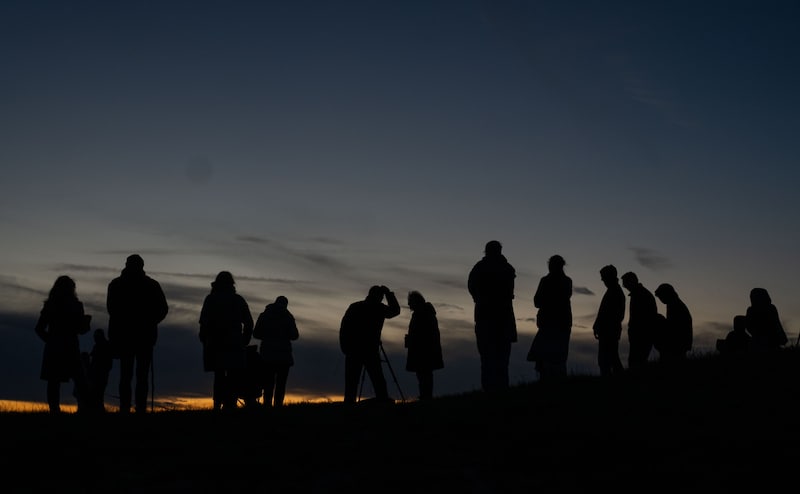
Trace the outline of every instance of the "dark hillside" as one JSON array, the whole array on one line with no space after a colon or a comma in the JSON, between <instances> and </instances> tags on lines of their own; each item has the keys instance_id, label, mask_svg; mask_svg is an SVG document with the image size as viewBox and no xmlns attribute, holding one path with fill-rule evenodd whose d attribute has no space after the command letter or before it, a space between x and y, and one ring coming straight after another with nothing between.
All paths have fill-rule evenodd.
<instances>
[{"instance_id":1,"label":"dark hillside","mask_svg":"<svg viewBox=\"0 0 800 494\"><path fill-rule=\"evenodd\" d=\"M800 351L790 347L760 362L727 362L714 355L692 359L679 370L653 365L641 375L612 380L575 376L561 382L524 384L494 396L478 392L389 406L364 402L348 407L340 403L291 405L279 410L217 414L207 411L176 411L137 416L96 416L2 413L5 446L2 460L11 492L53 491L66 492L481 492L578 492L605 489L650 492L717 492L758 486L761 493L792 483L800 449L797 421L800 402Z\"/></svg>"}]
</instances>

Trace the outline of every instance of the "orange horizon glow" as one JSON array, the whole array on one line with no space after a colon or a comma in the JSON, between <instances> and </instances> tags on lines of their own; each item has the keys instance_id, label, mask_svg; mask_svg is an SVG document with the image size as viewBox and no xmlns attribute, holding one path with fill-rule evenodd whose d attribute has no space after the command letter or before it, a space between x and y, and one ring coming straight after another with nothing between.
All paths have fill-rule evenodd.
<instances>
[{"instance_id":1,"label":"orange horizon glow","mask_svg":"<svg viewBox=\"0 0 800 494\"><path fill-rule=\"evenodd\" d=\"M153 410L156 412L182 410L201 410L213 408L213 401L211 397L198 398L181 396L160 397L153 402ZM44 413L49 411L48 403L41 401L0 400L0 413L5 412ZM324 397L295 394L287 394L284 400L285 405L308 403L331 403L343 401L343 396ZM62 413L77 413L77 405L73 403L61 403L61 409ZM105 403L106 412L117 412L119 407L115 404ZM150 407L150 402L148 402L148 410Z\"/></svg>"}]
</instances>

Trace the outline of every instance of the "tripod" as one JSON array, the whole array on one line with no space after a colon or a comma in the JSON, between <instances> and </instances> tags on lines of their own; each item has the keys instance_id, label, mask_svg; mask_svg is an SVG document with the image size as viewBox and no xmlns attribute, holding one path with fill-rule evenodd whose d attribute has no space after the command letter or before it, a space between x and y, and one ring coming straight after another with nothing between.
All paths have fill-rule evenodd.
<instances>
[{"instance_id":1,"label":"tripod","mask_svg":"<svg viewBox=\"0 0 800 494\"><path fill-rule=\"evenodd\" d=\"M382 344L380 341L379 345L382 357L381 358L381 362L386 364L400 395L402 402L405 402L405 398L396 376L389 361L388 357ZM363 387L366 374L366 366L362 370L361 379L358 398L359 402L363 391Z\"/></svg>"}]
</instances>

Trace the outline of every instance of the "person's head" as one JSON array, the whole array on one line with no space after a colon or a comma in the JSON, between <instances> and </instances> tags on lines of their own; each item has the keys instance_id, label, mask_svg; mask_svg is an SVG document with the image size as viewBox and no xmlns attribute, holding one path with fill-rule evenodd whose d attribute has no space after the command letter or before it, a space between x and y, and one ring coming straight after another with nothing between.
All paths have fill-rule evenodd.
<instances>
[{"instance_id":1,"label":"person's head","mask_svg":"<svg viewBox=\"0 0 800 494\"><path fill-rule=\"evenodd\" d=\"M558 272L562 271L566 263L563 257L559 255L552 255L548 260L548 268L550 272Z\"/></svg>"},{"instance_id":2,"label":"person's head","mask_svg":"<svg viewBox=\"0 0 800 494\"><path fill-rule=\"evenodd\" d=\"M750 293L750 297L751 305L758 306L768 305L772 303L769 295L767 290L763 288L753 288Z\"/></svg>"},{"instance_id":3,"label":"person's head","mask_svg":"<svg viewBox=\"0 0 800 494\"><path fill-rule=\"evenodd\" d=\"M606 265L600 269L600 274L601 280L606 281L616 281L618 277L618 273L616 267L612 265Z\"/></svg>"},{"instance_id":4,"label":"person's head","mask_svg":"<svg viewBox=\"0 0 800 494\"><path fill-rule=\"evenodd\" d=\"M211 285L213 289L214 288L220 289L233 288L235 287L235 282L232 274L228 271L220 271Z\"/></svg>"},{"instance_id":5,"label":"person's head","mask_svg":"<svg viewBox=\"0 0 800 494\"><path fill-rule=\"evenodd\" d=\"M275 300L275 305L284 309L288 308L288 298L282 295L278 296Z\"/></svg>"},{"instance_id":6,"label":"person's head","mask_svg":"<svg viewBox=\"0 0 800 494\"><path fill-rule=\"evenodd\" d=\"M381 286L375 285L370 288L366 299L369 301L378 302L382 301L385 291L385 289Z\"/></svg>"},{"instance_id":7,"label":"person's head","mask_svg":"<svg viewBox=\"0 0 800 494\"><path fill-rule=\"evenodd\" d=\"M49 293L49 300L61 300L75 298L76 296L76 285L73 279L65 274L57 277Z\"/></svg>"},{"instance_id":8,"label":"person's head","mask_svg":"<svg viewBox=\"0 0 800 494\"><path fill-rule=\"evenodd\" d=\"M502 254L502 246L500 242L496 240L491 240L485 245L485 249L484 251L485 255L490 256L494 256Z\"/></svg>"},{"instance_id":9,"label":"person's head","mask_svg":"<svg viewBox=\"0 0 800 494\"><path fill-rule=\"evenodd\" d=\"M426 303L425 299L422 294L418 291L410 291L408 295L408 302L409 308L413 311L422 306Z\"/></svg>"},{"instance_id":10,"label":"person's head","mask_svg":"<svg viewBox=\"0 0 800 494\"><path fill-rule=\"evenodd\" d=\"M653 294L657 297L665 304L671 302L677 298L677 294L673 286L667 283L663 283L658 286Z\"/></svg>"},{"instance_id":11,"label":"person's head","mask_svg":"<svg viewBox=\"0 0 800 494\"><path fill-rule=\"evenodd\" d=\"M746 329L746 325L747 319L745 315L736 315L733 319L733 330L737 332L744 332Z\"/></svg>"},{"instance_id":12,"label":"person's head","mask_svg":"<svg viewBox=\"0 0 800 494\"><path fill-rule=\"evenodd\" d=\"M142 271L144 266L144 262L142 257L137 254L133 254L128 256L126 260L126 268L131 271Z\"/></svg>"},{"instance_id":13,"label":"person's head","mask_svg":"<svg viewBox=\"0 0 800 494\"><path fill-rule=\"evenodd\" d=\"M621 279L623 286L629 290L631 290L639 284L638 278L636 274L632 272L627 272L622 275Z\"/></svg>"}]
</instances>

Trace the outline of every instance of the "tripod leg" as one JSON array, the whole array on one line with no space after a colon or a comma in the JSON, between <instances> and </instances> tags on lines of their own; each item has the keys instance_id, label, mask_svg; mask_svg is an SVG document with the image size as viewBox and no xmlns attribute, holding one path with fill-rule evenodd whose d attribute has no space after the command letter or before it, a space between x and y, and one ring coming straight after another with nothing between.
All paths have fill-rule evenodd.
<instances>
[{"instance_id":1,"label":"tripod leg","mask_svg":"<svg viewBox=\"0 0 800 494\"><path fill-rule=\"evenodd\" d=\"M396 376L389 361L388 357L381 342L380 348L383 355L383 359L386 363L392 377L396 386L401 397L401 401L405 403L405 398L398 381Z\"/></svg>"}]
</instances>

